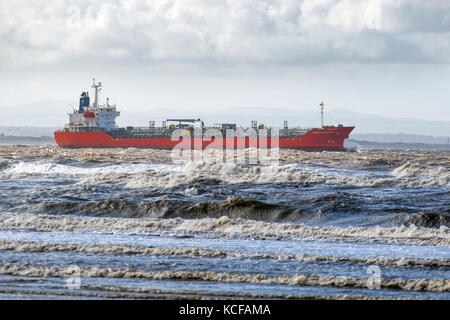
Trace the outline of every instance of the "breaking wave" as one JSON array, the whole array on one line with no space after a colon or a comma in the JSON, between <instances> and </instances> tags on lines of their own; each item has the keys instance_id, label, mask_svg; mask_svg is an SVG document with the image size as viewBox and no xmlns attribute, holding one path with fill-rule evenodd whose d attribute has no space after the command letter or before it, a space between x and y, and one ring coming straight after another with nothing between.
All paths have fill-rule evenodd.
<instances>
[{"instance_id":1,"label":"breaking wave","mask_svg":"<svg viewBox=\"0 0 450 320\"><path fill-rule=\"evenodd\" d=\"M438 229L422 228L414 226L386 227L315 227L289 223L280 223L238 219L234 219L224 216L219 218L185 219L177 218L161 219L141 218L137 219L97 218L86 218L66 216L20 215L0 214L0 229L7 230L58 231L85 231L106 233L119 232L126 234L161 234L173 236L197 236L235 238L271 239L327 240L353 242L390 242L414 244L441 245L450 245L450 231L446 226Z\"/></svg>"},{"instance_id":2,"label":"breaking wave","mask_svg":"<svg viewBox=\"0 0 450 320\"><path fill-rule=\"evenodd\" d=\"M184 200L165 200L143 201L133 202L121 200L83 201L79 202L69 201L52 201L42 202L35 204L26 204L24 208L18 206L13 210L21 212L27 211L28 212L61 215L96 216L101 217L140 218L172 218L179 217L192 219L199 218L219 218L222 216L227 215L233 218L253 219L257 220L270 221L298 220L309 215L299 210L280 205L270 204L254 200L230 197L224 201L208 202L196 202Z\"/></svg>"},{"instance_id":3,"label":"breaking wave","mask_svg":"<svg viewBox=\"0 0 450 320\"><path fill-rule=\"evenodd\" d=\"M126 180L126 187L131 188L139 188L153 186L160 186L173 187L178 185L192 182L199 178L215 179L229 183L277 183L290 182L314 184L343 184L359 186L394 186L398 185L411 186L438 185L448 185L450 181L450 171L442 167L435 168L424 172L422 169L422 176L418 180L416 176L404 175L396 176L401 169L397 170L392 173L392 177L379 178L378 176L369 176L356 172L351 175L342 175L319 168L311 168L299 165L246 166L234 164L212 163L203 162L197 163L192 162L184 165L182 169L182 174L161 176L157 172L147 173L140 175L133 175Z\"/></svg>"},{"instance_id":4,"label":"breaking wave","mask_svg":"<svg viewBox=\"0 0 450 320\"><path fill-rule=\"evenodd\" d=\"M11 289L5 290L0 288L0 293L6 294L27 295L43 295L52 297L56 296L77 297L87 297L113 299L115 298L122 299L187 299L191 300L218 299L236 299L241 300L242 298L253 299L306 299L310 300L314 299L325 300L410 300L415 298L391 297L363 296L342 294L332 295L305 295L283 294L270 294L242 292L227 292L205 291L181 290L167 290L144 288L140 288L105 285L82 285L83 291L79 290L73 291L39 290Z\"/></svg>"},{"instance_id":5,"label":"breaking wave","mask_svg":"<svg viewBox=\"0 0 450 320\"><path fill-rule=\"evenodd\" d=\"M302 262L346 262L385 265L391 265L399 267L411 266L415 266L435 268L446 268L450 267L450 259L432 259L410 258L405 257L401 258L383 257L353 257L331 256L317 256L306 254L266 253L252 253L240 251L231 251L191 247L183 248L172 248L145 246L119 245L80 244L64 243L30 242L16 241L0 241L0 250L8 250L22 252L80 252L92 254L105 253L110 253L126 255L175 255L214 258L223 258L227 257L240 258L265 259L284 260L294 260Z\"/></svg>"},{"instance_id":6,"label":"breaking wave","mask_svg":"<svg viewBox=\"0 0 450 320\"><path fill-rule=\"evenodd\" d=\"M393 171L393 175L398 178L405 179L414 179L418 181L434 181L433 185L434 184L441 185L448 185L450 182L450 170L449 170L442 166L432 167L407 162Z\"/></svg>"},{"instance_id":7,"label":"breaking wave","mask_svg":"<svg viewBox=\"0 0 450 320\"><path fill-rule=\"evenodd\" d=\"M0 274L4 274L37 277L70 277L75 274L81 277L132 278L150 279L157 280L178 280L201 281L223 282L236 283L247 283L296 286L323 286L357 288L367 288L369 283L374 280L368 278L354 278L343 276L324 276L303 274L281 275L248 274L228 273L219 273L208 271L147 271L132 269L122 269L100 268L81 267L76 270L70 267L66 268L54 266L49 268L37 266L19 266L8 264L0 265ZM450 279L422 279L418 280L412 279L380 279L380 288L410 291L450 292Z\"/></svg>"},{"instance_id":8,"label":"breaking wave","mask_svg":"<svg viewBox=\"0 0 450 320\"><path fill-rule=\"evenodd\" d=\"M122 183L128 188L146 188L150 187L169 188L201 181L221 181L227 183L286 183L329 184L344 184L358 186L416 186L449 185L450 181L450 170L442 166L430 167L406 163L393 170L391 174L387 173L385 177L364 174L356 170L351 171L347 174L339 174L326 168L308 166L296 164L261 166L240 165L233 163L199 162L191 162L180 165L146 163L136 164L132 163L102 166L69 165L51 162L28 162L21 161L12 163L0 165L0 179L14 179L28 177L72 177L80 179L78 183L82 185L114 183Z\"/></svg>"},{"instance_id":9,"label":"breaking wave","mask_svg":"<svg viewBox=\"0 0 450 320\"><path fill-rule=\"evenodd\" d=\"M343 212L337 217L349 217L352 213L361 214L358 199L351 195L339 192L321 195L299 201L292 207L285 205L268 203L250 199L231 197L221 201L207 201L203 202L175 199L163 199L139 201L115 200L83 201L49 201L20 204L9 209L9 211L21 213L26 212L50 215L67 215L97 217L135 218L174 218L195 219L228 217L232 219L241 219L272 222L285 222L304 223L325 221L329 219L336 219L336 213ZM447 213L423 212L401 212L379 216L367 217L359 216L361 222L368 226L372 225L395 226L404 225L431 228L450 227L450 217Z\"/></svg>"},{"instance_id":10,"label":"breaking wave","mask_svg":"<svg viewBox=\"0 0 450 320\"><path fill-rule=\"evenodd\" d=\"M160 164L134 164L120 165L98 166L94 167L90 166L85 163L77 165L71 165L45 161L29 162L20 161L11 163L12 162L5 161L0 177L4 179L16 179L30 176L65 177L73 177L96 176L101 175L105 176L109 175L126 174L138 174L143 172L156 170L161 171L171 167L170 165ZM0 170L2 167L1 162L0 164Z\"/></svg>"},{"instance_id":11,"label":"breaking wave","mask_svg":"<svg viewBox=\"0 0 450 320\"><path fill-rule=\"evenodd\" d=\"M431 228L450 227L450 219L449 211L440 214L433 212L425 212L404 213L406 212L398 213L392 213L386 216L376 220L376 224L384 223L388 223L396 225L402 224L401 225L422 227Z\"/></svg>"},{"instance_id":12,"label":"breaking wave","mask_svg":"<svg viewBox=\"0 0 450 320\"><path fill-rule=\"evenodd\" d=\"M409 300L413 298L393 297L363 296L342 294L332 295L306 295L284 294L274 294L241 292L217 291L187 290L171 290L117 286L107 285L83 285L80 287L84 290L67 291L46 290L8 289L0 289L0 293L8 294L27 295L63 296L74 297L83 297L104 298L111 299L115 298L124 299L185 299L194 300L198 299L202 300L207 299L240 299L244 298L259 299L299 299L342 300L377 300L381 299L386 300Z\"/></svg>"}]
</instances>

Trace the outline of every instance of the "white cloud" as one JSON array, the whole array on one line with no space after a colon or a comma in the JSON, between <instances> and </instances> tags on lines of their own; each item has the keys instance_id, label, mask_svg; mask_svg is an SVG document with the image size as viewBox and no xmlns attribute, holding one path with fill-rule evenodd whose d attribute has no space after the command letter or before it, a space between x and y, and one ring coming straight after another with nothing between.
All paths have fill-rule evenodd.
<instances>
[{"instance_id":1,"label":"white cloud","mask_svg":"<svg viewBox=\"0 0 450 320\"><path fill-rule=\"evenodd\" d=\"M212 62L221 63L313 64L333 62L413 62L450 63L449 35L450 31L450 1L442 0L427 1L413 0L306 0L302 1L288 0L137 0L83 1L42 0L38 1L10 0L0 3L0 68L22 68L31 66L65 64L151 64L162 62L203 64Z\"/></svg>"}]
</instances>

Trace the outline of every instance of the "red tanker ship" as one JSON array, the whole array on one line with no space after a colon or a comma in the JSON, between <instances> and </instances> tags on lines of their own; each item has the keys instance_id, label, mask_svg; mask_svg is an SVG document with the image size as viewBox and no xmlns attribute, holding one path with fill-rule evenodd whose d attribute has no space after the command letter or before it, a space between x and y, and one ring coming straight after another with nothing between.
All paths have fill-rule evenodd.
<instances>
[{"instance_id":1,"label":"red tanker ship","mask_svg":"<svg viewBox=\"0 0 450 320\"><path fill-rule=\"evenodd\" d=\"M276 143L280 148L299 149L309 151L345 151L343 143L355 127L333 126L323 126L323 103L321 103L322 124L320 128L289 128L286 120L277 133L278 139L271 139L271 130L253 120L251 128L239 128L235 124L225 123L207 128L200 119L166 119L159 128L154 121L150 121L148 127L140 128L129 127L123 128L117 127L115 120L120 114L116 109L116 105L110 105L108 97L105 104L99 104L98 99L102 83L96 83L94 78L92 87L95 91L94 101L91 105L88 92L82 92L78 109L69 114L69 123L62 129L54 132L55 141L61 148L112 148L116 147L123 148L132 147L141 148L170 149L186 139L188 144L214 147L234 147L244 142L245 147L253 146L261 148L269 147L276 147ZM237 130L250 133L249 129L255 129L256 137L249 136L239 139L228 134ZM202 133L200 138L193 138L198 131ZM259 133L264 131L270 133L263 135ZM180 137L172 138L176 135L182 133ZM211 129L214 134L210 135ZM211 138L207 139L208 133Z\"/></svg>"}]
</instances>

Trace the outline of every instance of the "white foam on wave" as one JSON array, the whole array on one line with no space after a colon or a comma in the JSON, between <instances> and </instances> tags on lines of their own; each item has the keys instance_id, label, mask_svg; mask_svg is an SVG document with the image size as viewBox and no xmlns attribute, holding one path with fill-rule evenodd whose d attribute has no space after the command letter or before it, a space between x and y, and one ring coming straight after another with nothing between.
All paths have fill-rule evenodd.
<instances>
[{"instance_id":1,"label":"white foam on wave","mask_svg":"<svg viewBox=\"0 0 450 320\"><path fill-rule=\"evenodd\" d=\"M1 172L1 176L4 178L19 178L28 176L73 177L94 176L116 174L137 174L150 171L156 171L160 172L167 171L171 171L173 166L165 164L149 164L151 163L133 164L129 163L120 165L114 165L90 167L76 166L41 161L37 162L28 162L20 161L15 163Z\"/></svg>"},{"instance_id":2,"label":"white foam on wave","mask_svg":"<svg viewBox=\"0 0 450 320\"><path fill-rule=\"evenodd\" d=\"M142 188L151 186L168 187L172 187L193 182L199 179L214 179L223 181L229 183L280 183L287 182L331 184L343 184L359 186L393 186L397 185L412 186L439 185L448 185L450 182L450 177L449 170L443 167L432 168L427 171L421 170L421 174L420 179L413 175L397 175L402 169L397 169L390 175L383 176L350 170L335 170L328 168L310 167L297 164L262 166L247 166L225 163L190 162L186 164L174 175L160 174L156 171L150 174L134 175L127 178L126 187L131 188Z\"/></svg>"},{"instance_id":3,"label":"white foam on wave","mask_svg":"<svg viewBox=\"0 0 450 320\"><path fill-rule=\"evenodd\" d=\"M150 271L125 268L121 269L83 267L79 268L54 266L50 267L34 266L20 266L8 264L0 264L0 274L16 275L34 277L72 277L76 271L79 277L85 277L130 278L135 278L159 280L181 280L238 283L247 283L277 285L300 286L318 286L358 288L362 288L366 289L371 280L370 278L355 278L343 276L299 274L290 274L268 275L252 273L219 273L211 271L176 271L168 270ZM409 291L450 292L450 279L380 279L379 284L381 288Z\"/></svg>"},{"instance_id":4,"label":"white foam on wave","mask_svg":"<svg viewBox=\"0 0 450 320\"><path fill-rule=\"evenodd\" d=\"M442 166L432 167L408 162L397 168L392 172L392 175L398 178L403 179L413 179L417 181L421 181L426 182L432 181L439 185L450 185L450 170L449 170Z\"/></svg>"},{"instance_id":5,"label":"white foam on wave","mask_svg":"<svg viewBox=\"0 0 450 320\"><path fill-rule=\"evenodd\" d=\"M310 262L314 261L321 262L342 262L361 263L383 265L392 265L400 267L410 266L441 267L446 268L450 267L450 259L432 259L412 258L404 257L400 258L384 257L353 257L331 256L316 256L308 254L298 254L253 252L221 250L196 247L175 247L171 248L150 246L120 245L114 244L105 245L93 244L61 243L14 241L4 240L0 242L0 250L23 252L82 252L91 254L110 253L128 255L161 255L176 256L174 255L197 257L217 258L230 257L234 258L257 259L292 260L303 262Z\"/></svg>"},{"instance_id":6,"label":"white foam on wave","mask_svg":"<svg viewBox=\"0 0 450 320\"><path fill-rule=\"evenodd\" d=\"M341 240L347 242L383 242L412 243L434 245L450 245L450 233L448 228L444 227L437 229L425 228L412 226L390 227L315 227L296 224L290 224L239 219L231 219L225 216L220 218L186 219L177 218L165 219L141 218L107 218L30 215L16 215L0 214L0 229L5 230L61 231L85 231L106 233L113 232L120 232L135 234L162 234L172 236L198 235L212 237L239 238L266 239L321 240Z\"/></svg>"},{"instance_id":7,"label":"white foam on wave","mask_svg":"<svg viewBox=\"0 0 450 320\"><path fill-rule=\"evenodd\" d=\"M144 188L148 187L169 188L181 185L189 184L198 180L219 180L228 183L286 183L284 182L323 184L342 184L360 186L419 186L438 185L445 186L450 184L450 170L442 166L432 167L407 163L395 169L390 173L382 174L363 171L310 166L301 164L285 164L265 166L249 166L232 163L202 162L189 162L183 165L144 163L129 163L90 167L77 166L47 162L30 162L18 161L0 172L0 178L5 179L23 178L28 176L73 177L81 179L78 184L116 183L124 183L127 188Z\"/></svg>"}]
</instances>

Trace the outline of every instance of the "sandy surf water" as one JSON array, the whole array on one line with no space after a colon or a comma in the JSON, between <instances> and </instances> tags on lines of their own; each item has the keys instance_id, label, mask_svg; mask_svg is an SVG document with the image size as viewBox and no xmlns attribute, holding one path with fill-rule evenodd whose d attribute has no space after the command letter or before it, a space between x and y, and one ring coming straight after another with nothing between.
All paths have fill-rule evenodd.
<instances>
[{"instance_id":1,"label":"sandy surf water","mask_svg":"<svg viewBox=\"0 0 450 320\"><path fill-rule=\"evenodd\" d=\"M0 298L28 298L32 299L63 298L263 298L408 299L413 298L450 299L450 157L448 152L424 151L372 151L341 153L328 152L312 153L288 150L280 151L280 164L266 166L213 162L171 164L170 152L158 150L122 149L86 149L70 150L47 146L12 146L0 146Z\"/></svg>"}]
</instances>

